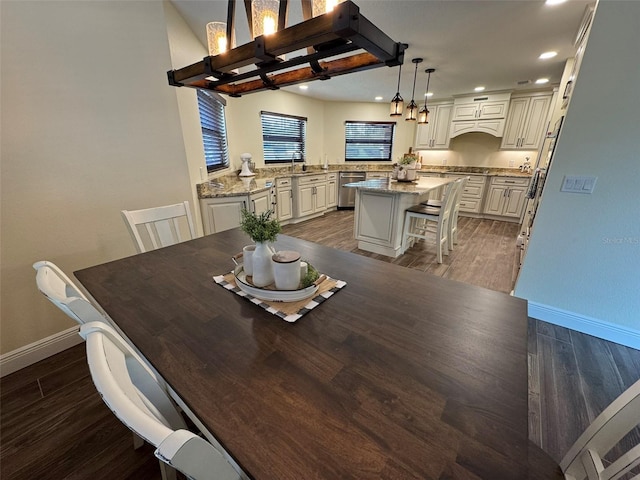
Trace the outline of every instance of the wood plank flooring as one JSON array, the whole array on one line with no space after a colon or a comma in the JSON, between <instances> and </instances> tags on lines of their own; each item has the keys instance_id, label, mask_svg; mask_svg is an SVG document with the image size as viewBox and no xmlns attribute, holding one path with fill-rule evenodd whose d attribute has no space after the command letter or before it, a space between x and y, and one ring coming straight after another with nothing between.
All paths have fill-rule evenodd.
<instances>
[{"instance_id":1,"label":"wood plank flooring","mask_svg":"<svg viewBox=\"0 0 640 480\"><path fill-rule=\"evenodd\" d=\"M131 433L116 419L102 402L90 379L83 343L0 380L0 476L3 480L40 479L160 479L160 472L151 447L133 450ZM640 351L635 350L539 321L530 318L529 339L530 437L555 459L560 460L569 447L597 414L624 390L640 377ZM460 217L460 243L442 265L435 264L435 252L427 245L418 245L396 260L367 253L366 255L454 279L506 292L511 291L517 268L517 258L514 247L517 225ZM361 254L352 238L353 211L338 211L303 224L286 226L284 233ZM629 441L639 441L636 434Z\"/></svg>"},{"instance_id":2,"label":"wood plank flooring","mask_svg":"<svg viewBox=\"0 0 640 480\"><path fill-rule=\"evenodd\" d=\"M339 210L306 222L283 226L283 233L325 245L440 276L502 292L509 293L513 288L517 274L518 256L515 246L516 238L519 232L519 224L466 217L460 217L458 224L458 243L455 248L449 255L444 257L442 265L436 262L436 251L434 242L420 240L404 254L394 259L386 256L368 252L358 249L357 242L353 237L353 210Z\"/></svg>"}]
</instances>

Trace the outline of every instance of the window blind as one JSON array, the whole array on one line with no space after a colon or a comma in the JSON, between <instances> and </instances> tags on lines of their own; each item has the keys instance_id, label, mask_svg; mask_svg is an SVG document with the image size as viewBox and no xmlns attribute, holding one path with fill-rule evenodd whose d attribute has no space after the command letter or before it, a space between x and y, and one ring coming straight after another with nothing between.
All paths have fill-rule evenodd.
<instances>
[{"instance_id":1,"label":"window blind","mask_svg":"<svg viewBox=\"0 0 640 480\"><path fill-rule=\"evenodd\" d=\"M296 161L303 161L306 155L306 118L262 111L261 118L263 137L263 143L264 159L265 163L287 162L291 162L293 154L296 154Z\"/></svg>"},{"instance_id":2,"label":"window blind","mask_svg":"<svg viewBox=\"0 0 640 480\"><path fill-rule=\"evenodd\" d=\"M367 122L345 121L345 161L387 161L391 160L395 122Z\"/></svg>"},{"instance_id":3,"label":"window blind","mask_svg":"<svg viewBox=\"0 0 640 480\"><path fill-rule=\"evenodd\" d=\"M227 139L224 106L224 101L216 95L202 90L197 90L198 105L199 109L206 165L208 172L225 168L229 165Z\"/></svg>"}]
</instances>

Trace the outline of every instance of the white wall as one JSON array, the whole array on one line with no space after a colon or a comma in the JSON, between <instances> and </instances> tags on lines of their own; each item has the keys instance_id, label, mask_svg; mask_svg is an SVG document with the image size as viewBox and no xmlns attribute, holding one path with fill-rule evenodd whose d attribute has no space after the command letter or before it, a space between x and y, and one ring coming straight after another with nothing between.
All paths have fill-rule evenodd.
<instances>
[{"instance_id":1,"label":"white wall","mask_svg":"<svg viewBox=\"0 0 640 480\"><path fill-rule=\"evenodd\" d=\"M528 251L515 291L515 295L529 299L531 315L640 348L640 214L638 210L638 194L640 183L640 123L638 119L640 100L638 89L640 82L640 2L603 0L599 3L585 53L537 216ZM599 177L592 195L559 192L564 175L589 175Z\"/></svg>"},{"instance_id":2,"label":"white wall","mask_svg":"<svg viewBox=\"0 0 640 480\"><path fill-rule=\"evenodd\" d=\"M390 165L395 162L413 145L415 132L415 122L407 122L402 118L395 120L389 116L389 106L388 102L375 103L347 102L325 102L325 117L324 122L325 128L324 151L330 164L344 163L345 151L345 121L381 121L386 122L395 121L394 141L392 155L392 161L387 163ZM382 162L374 162L378 164Z\"/></svg>"},{"instance_id":3,"label":"white wall","mask_svg":"<svg viewBox=\"0 0 640 480\"><path fill-rule=\"evenodd\" d=\"M3 1L1 5L2 128L1 227L1 309L2 316L0 352L7 352L74 326L72 322L36 291L33 262L44 259L53 261L70 274L75 270L136 253L120 214L120 209L134 209L189 199L191 192L175 89L167 85L166 72L171 65L162 3L145 1L96 1L87 2L69 1Z\"/></svg>"},{"instance_id":4,"label":"white wall","mask_svg":"<svg viewBox=\"0 0 640 480\"><path fill-rule=\"evenodd\" d=\"M239 170L241 166L240 154L247 152L252 154L252 159L258 168L265 166L263 154L260 112L265 111L307 117L306 158L308 164L318 164L322 153L324 132L323 120L324 116L323 102L303 96L281 91L268 91L248 95L238 98L227 98L226 116L229 148L229 153L233 170Z\"/></svg>"}]
</instances>

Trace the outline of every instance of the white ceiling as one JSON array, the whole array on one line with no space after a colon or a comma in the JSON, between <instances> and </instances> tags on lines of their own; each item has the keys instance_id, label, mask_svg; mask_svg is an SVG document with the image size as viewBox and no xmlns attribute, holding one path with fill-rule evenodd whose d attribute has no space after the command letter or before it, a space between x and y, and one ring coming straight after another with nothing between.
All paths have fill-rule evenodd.
<instances>
[{"instance_id":1,"label":"white ceiling","mask_svg":"<svg viewBox=\"0 0 640 480\"><path fill-rule=\"evenodd\" d=\"M411 97L414 67L411 58L421 57L425 60L419 65L415 98L418 103L423 102L427 76L423 71L430 67L437 69L431 78L430 89L434 94L430 101L473 92L474 86L483 85L487 91L502 90L524 90L539 87L533 84L519 86L517 82L545 77L553 84L559 84L566 59L573 56L575 52L573 45L586 5L593 4L595 0L572 0L550 7L541 0L355 0L361 13L396 42L408 43L402 73L401 94L407 102ZM375 96L382 96L387 103L396 92L398 68L381 67L376 69L309 83L309 89L303 92L296 86L284 88L292 92L326 100L340 100L372 102ZM226 21L227 0L170 0L205 46L206 42L205 25L211 21ZM238 46L249 41L243 2L237 0L236 15L236 36ZM300 2L290 0L289 25L302 21ZM539 54L551 50L557 51L559 55L549 60L538 60Z\"/></svg>"}]
</instances>

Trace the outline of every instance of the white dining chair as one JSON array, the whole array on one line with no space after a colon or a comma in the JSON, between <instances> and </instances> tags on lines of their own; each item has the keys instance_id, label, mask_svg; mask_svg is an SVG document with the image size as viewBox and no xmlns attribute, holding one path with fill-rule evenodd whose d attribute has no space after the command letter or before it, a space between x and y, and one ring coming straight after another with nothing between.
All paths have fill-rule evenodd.
<instances>
[{"instance_id":1,"label":"white dining chair","mask_svg":"<svg viewBox=\"0 0 640 480\"><path fill-rule=\"evenodd\" d=\"M184 421L167 392L153 372L137 354L112 327L99 322L92 322L81 326L80 334L86 341L87 359L92 379L103 400L121 422L139 436L156 447L155 454L159 459L163 480L176 479L176 469L193 480L238 480L240 476L220 453L210 443L188 430Z\"/></svg>"},{"instance_id":2,"label":"white dining chair","mask_svg":"<svg viewBox=\"0 0 640 480\"><path fill-rule=\"evenodd\" d=\"M36 271L36 282L38 290L50 301L71 318L79 324L97 321L108 322L102 313L91 302L62 270L53 263L48 261L38 261L33 264L33 267Z\"/></svg>"},{"instance_id":3,"label":"white dining chair","mask_svg":"<svg viewBox=\"0 0 640 480\"><path fill-rule=\"evenodd\" d=\"M607 453L615 446L632 430L640 425L640 379L624 392L605 409L591 424L577 440L562 460L560 466L567 480L613 480L621 478L640 465L640 444L635 445L623 453L616 459L610 458ZM632 479L639 480L640 474L636 474ZM602 462L607 454L607 466Z\"/></svg>"},{"instance_id":4,"label":"white dining chair","mask_svg":"<svg viewBox=\"0 0 640 480\"><path fill-rule=\"evenodd\" d=\"M138 253L143 253L147 251L176 244L196 237L195 231L188 200L181 203L138 210L121 210L122 216L133 239Z\"/></svg>"},{"instance_id":5,"label":"white dining chair","mask_svg":"<svg viewBox=\"0 0 640 480\"><path fill-rule=\"evenodd\" d=\"M461 179L459 179L446 185L443 200L443 206L439 208L421 204L408 208L405 212L404 229L402 241L402 252L405 253L409 246L413 244L415 238L427 240L429 235L435 235L436 251L436 258L438 263L443 263L443 255L449 255L448 244L448 236L453 200ZM435 230L429 227L435 225Z\"/></svg>"},{"instance_id":6,"label":"white dining chair","mask_svg":"<svg viewBox=\"0 0 640 480\"><path fill-rule=\"evenodd\" d=\"M449 222L448 241L448 246L449 250L453 250L455 244L457 244L457 240L458 228L457 228L459 212L462 196L467 183L470 177L466 176L461 178L455 193L455 197L453 199L451 217Z\"/></svg>"}]
</instances>

